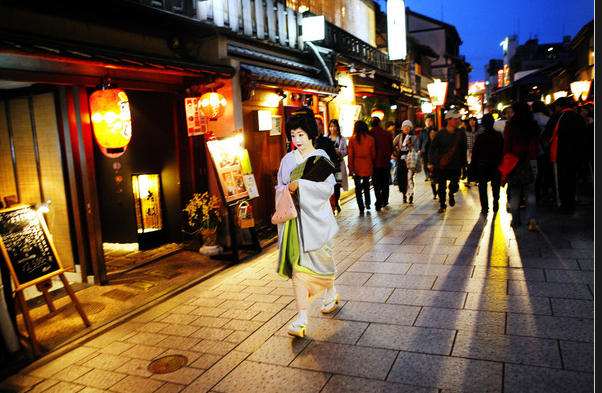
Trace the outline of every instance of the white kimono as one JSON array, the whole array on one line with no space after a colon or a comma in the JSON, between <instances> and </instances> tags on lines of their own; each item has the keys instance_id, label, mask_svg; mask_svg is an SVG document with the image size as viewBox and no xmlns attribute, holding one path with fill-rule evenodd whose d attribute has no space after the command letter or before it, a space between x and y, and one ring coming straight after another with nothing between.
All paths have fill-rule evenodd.
<instances>
[{"instance_id":1,"label":"white kimono","mask_svg":"<svg viewBox=\"0 0 602 393\"><path fill-rule=\"evenodd\" d=\"M337 233L339 229L330 204L330 197L333 193L336 182L332 173L324 182L316 182L304 179L298 179L298 216L296 220L300 252L299 261L294 265L294 269L308 274L320 276L334 276L336 272L330 245L331 241ZM293 170L307 159L320 155L328 158L327 154L321 149L317 149L304 158L297 150L288 153L282 160L278 174L277 199L280 192L288 192L287 186L291 181L290 177ZM284 239L284 230L285 224L278 224L279 236L278 245L281 253Z\"/></svg>"}]
</instances>

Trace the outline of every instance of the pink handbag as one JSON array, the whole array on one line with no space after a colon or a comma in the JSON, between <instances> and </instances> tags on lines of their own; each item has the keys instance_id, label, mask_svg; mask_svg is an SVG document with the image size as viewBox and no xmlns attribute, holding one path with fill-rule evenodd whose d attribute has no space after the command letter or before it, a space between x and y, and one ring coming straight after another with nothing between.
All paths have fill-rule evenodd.
<instances>
[{"instance_id":1,"label":"pink handbag","mask_svg":"<svg viewBox=\"0 0 602 393\"><path fill-rule=\"evenodd\" d=\"M277 224L283 223L297 217L297 211L295 206L291 195L286 186L276 192L277 200L277 205L276 210L271 219L272 224L276 225Z\"/></svg>"}]
</instances>

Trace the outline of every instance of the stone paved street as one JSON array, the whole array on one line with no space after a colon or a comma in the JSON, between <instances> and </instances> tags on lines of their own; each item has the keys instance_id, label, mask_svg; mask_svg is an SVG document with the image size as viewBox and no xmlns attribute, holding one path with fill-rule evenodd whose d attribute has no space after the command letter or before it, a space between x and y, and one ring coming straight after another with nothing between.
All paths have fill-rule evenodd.
<instances>
[{"instance_id":1,"label":"stone paved street","mask_svg":"<svg viewBox=\"0 0 602 393\"><path fill-rule=\"evenodd\" d=\"M227 269L161 303L133 313L122 322L83 338L62 350L50 354L0 383L0 392L156 393L323 392L592 392L594 388L594 205L592 192L579 195L578 212L571 216L557 214L548 203L540 203L540 232L531 232L525 227L511 228L508 213L480 215L477 186L460 188L455 206L440 214L422 173L416 177L415 204L403 204L397 188L391 185L391 204L382 211L359 216L354 198L346 202L338 219L341 230L334 243L338 272L336 284L341 300L338 310L325 316L320 313L320 299L311 306L306 339L294 339L287 335L286 327L296 315L291 283L275 274L276 246L267 247L260 255ZM169 373L150 372L151 361L170 355L184 355L186 365Z\"/></svg>"}]
</instances>

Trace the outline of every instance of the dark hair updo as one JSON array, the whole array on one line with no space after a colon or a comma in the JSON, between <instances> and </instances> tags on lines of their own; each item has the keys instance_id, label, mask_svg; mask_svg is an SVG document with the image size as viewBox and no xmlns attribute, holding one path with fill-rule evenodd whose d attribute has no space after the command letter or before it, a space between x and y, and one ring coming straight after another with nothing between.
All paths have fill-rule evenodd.
<instances>
[{"instance_id":1,"label":"dark hair updo","mask_svg":"<svg viewBox=\"0 0 602 393\"><path fill-rule=\"evenodd\" d=\"M285 129L286 137L291 141L291 131L300 128L307 133L309 139L313 141L319 136L319 131L315 116L312 110L308 106L303 106L295 111L286 123Z\"/></svg>"}]
</instances>

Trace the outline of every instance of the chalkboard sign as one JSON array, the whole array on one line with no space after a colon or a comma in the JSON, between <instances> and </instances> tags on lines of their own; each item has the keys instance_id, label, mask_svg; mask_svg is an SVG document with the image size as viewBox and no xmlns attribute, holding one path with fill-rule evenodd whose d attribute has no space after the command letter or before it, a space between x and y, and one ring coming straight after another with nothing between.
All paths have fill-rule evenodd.
<instances>
[{"instance_id":1,"label":"chalkboard sign","mask_svg":"<svg viewBox=\"0 0 602 393\"><path fill-rule=\"evenodd\" d=\"M21 206L0 211L0 247L10 270L18 290L37 283L64 272L53 245L49 238L49 234L42 214L30 206Z\"/></svg>"}]
</instances>

